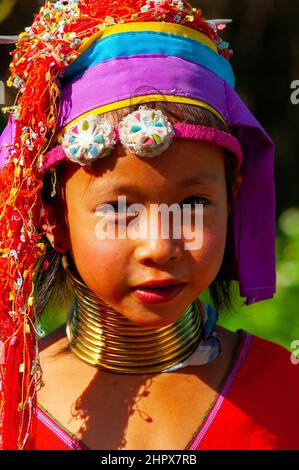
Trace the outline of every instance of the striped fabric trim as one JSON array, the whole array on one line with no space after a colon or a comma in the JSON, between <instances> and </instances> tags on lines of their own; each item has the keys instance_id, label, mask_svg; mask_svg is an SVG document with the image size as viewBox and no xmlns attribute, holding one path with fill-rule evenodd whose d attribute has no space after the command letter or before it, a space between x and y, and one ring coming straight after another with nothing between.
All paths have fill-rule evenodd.
<instances>
[{"instance_id":1,"label":"striped fabric trim","mask_svg":"<svg viewBox=\"0 0 299 470\"><path fill-rule=\"evenodd\" d=\"M202 101L182 96L172 95L151 94L147 95L142 95L119 101L116 101L112 103L95 108L77 117L60 130L55 137L60 144L63 135L70 127L74 126L76 122L90 115L96 115L101 114L118 109L137 104L143 104L158 101L191 104L207 109L215 115L227 126L227 124L224 119L218 111L208 104Z\"/></svg>"},{"instance_id":2,"label":"striped fabric trim","mask_svg":"<svg viewBox=\"0 0 299 470\"><path fill-rule=\"evenodd\" d=\"M206 35L191 28L183 25L165 22L159 22L156 21L152 22L141 22L118 24L107 27L85 40L83 38L83 43L79 50L82 55L91 45L99 39L120 33L129 32L137 32L144 31L161 32L179 35L186 38L192 39L208 47L218 54L217 48L213 41L208 37Z\"/></svg>"},{"instance_id":3,"label":"striped fabric trim","mask_svg":"<svg viewBox=\"0 0 299 470\"><path fill-rule=\"evenodd\" d=\"M153 55L153 54L177 57L187 60L207 68L224 80L233 88L236 81L230 63L223 56L219 55L205 45L195 40L178 35L161 32L143 31L138 32L126 32L118 34L114 34L97 40L91 47L66 69L63 76L65 78L70 77L77 80L83 74L85 70L96 65L101 62L114 59L121 57L127 57L141 55Z\"/></svg>"},{"instance_id":4,"label":"striped fabric trim","mask_svg":"<svg viewBox=\"0 0 299 470\"><path fill-rule=\"evenodd\" d=\"M38 406L37 409L37 418L46 426L63 442L71 449L74 450L84 450L84 448L76 439L71 436L65 431Z\"/></svg>"},{"instance_id":5,"label":"striped fabric trim","mask_svg":"<svg viewBox=\"0 0 299 470\"><path fill-rule=\"evenodd\" d=\"M192 443L188 448L190 450L195 450L197 449L213 423L224 402L225 398L227 395L242 365L247 355L250 345L252 341L252 336L250 333L244 332L244 336L241 347L239 352L235 363L231 371L226 379L222 388L214 404L210 410L199 430L194 439Z\"/></svg>"}]
</instances>

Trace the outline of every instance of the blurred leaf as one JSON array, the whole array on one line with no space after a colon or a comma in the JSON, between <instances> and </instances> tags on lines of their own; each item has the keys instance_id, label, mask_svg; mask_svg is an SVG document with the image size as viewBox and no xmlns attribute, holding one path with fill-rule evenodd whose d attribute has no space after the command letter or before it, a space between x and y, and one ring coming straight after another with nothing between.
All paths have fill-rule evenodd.
<instances>
[{"instance_id":1,"label":"blurred leaf","mask_svg":"<svg viewBox=\"0 0 299 470\"><path fill-rule=\"evenodd\" d=\"M10 14L17 0L0 0L0 23Z\"/></svg>"}]
</instances>

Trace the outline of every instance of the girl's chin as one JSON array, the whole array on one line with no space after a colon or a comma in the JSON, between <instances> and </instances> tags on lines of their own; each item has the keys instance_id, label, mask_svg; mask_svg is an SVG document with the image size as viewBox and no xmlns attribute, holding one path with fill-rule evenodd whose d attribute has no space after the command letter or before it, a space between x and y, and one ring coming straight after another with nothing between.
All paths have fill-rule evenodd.
<instances>
[{"instance_id":1,"label":"girl's chin","mask_svg":"<svg viewBox=\"0 0 299 470\"><path fill-rule=\"evenodd\" d=\"M141 327L158 328L166 326L173 323L179 319L185 311L188 305L190 305L194 299L190 298L190 292L187 294L185 286L177 295L171 295L171 298L167 302L163 297L161 301L157 298L152 299L151 292L148 294L150 297L148 302L147 292L141 292L141 298L131 289L127 296L126 294L122 300L113 298L113 295L105 302L133 323ZM145 296L145 301L143 301L143 293Z\"/></svg>"},{"instance_id":2,"label":"girl's chin","mask_svg":"<svg viewBox=\"0 0 299 470\"><path fill-rule=\"evenodd\" d=\"M132 306L132 307L128 312L127 309L122 313L128 320L137 325L141 327L156 328L160 328L166 326L175 322L181 317L185 310L185 307L180 308L179 306L172 306L171 308L164 306L163 308L155 306L151 306L150 309L143 306L137 305Z\"/></svg>"}]
</instances>

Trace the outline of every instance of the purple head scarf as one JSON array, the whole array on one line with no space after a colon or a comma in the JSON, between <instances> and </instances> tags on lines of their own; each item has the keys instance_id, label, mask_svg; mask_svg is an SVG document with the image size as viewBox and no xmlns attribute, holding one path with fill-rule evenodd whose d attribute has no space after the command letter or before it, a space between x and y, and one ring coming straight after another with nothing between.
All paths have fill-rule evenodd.
<instances>
[{"instance_id":1,"label":"purple head scarf","mask_svg":"<svg viewBox=\"0 0 299 470\"><path fill-rule=\"evenodd\" d=\"M62 93L58 129L62 129L76 118L92 111L104 112L113 103L114 109L126 106L133 98L139 102L153 101L152 96L160 94L159 101L187 101L208 106L226 122L232 135L238 139L243 153L243 163L241 169L242 181L232 214L233 236L231 250L232 256L228 280L239 280L240 295L246 298L245 303L250 304L273 297L276 290L275 251L275 237L276 233L275 212L274 149L271 139L232 87L233 83L226 61L225 65L219 62L219 57L215 52L207 51L207 46L201 46L198 50L191 40L181 42L177 40L178 50L174 51L176 35L172 34L173 43L167 42L162 34L156 32L156 39L160 35L160 48L150 53L148 42L136 41L145 48L137 51L127 42L126 51L116 49L123 47L124 42L115 37L122 36L115 34L109 48L101 48L98 41L77 59L67 70L62 80ZM4 164L9 155L9 148L2 145L12 143L14 135L14 125L12 117L0 138L0 164ZM198 54L199 59L195 60L190 51L191 45ZM102 56L107 49L110 55Z\"/></svg>"}]
</instances>

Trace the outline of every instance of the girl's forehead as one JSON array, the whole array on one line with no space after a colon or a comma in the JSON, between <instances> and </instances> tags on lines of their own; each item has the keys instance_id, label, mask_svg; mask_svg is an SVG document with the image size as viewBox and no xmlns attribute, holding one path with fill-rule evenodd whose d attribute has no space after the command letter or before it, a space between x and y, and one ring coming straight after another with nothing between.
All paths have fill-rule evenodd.
<instances>
[{"instance_id":1,"label":"girl's forehead","mask_svg":"<svg viewBox=\"0 0 299 470\"><path fill-rule=\"evenodd\" d=\"M75 189L79 187L91 189L95 186L98 190L129 186L141 187L145 192L164 183L166 189L167 184L182 186L188 181L192 182L196 179L204 183L215 184L223 182L225 178L224 153L221 148L211 144L189 140L175 140L165 152L155 158L141 158L136 156L119 144L109 156L96 161L92 168L78 167L78 163L66 162L67 173L66 177L67 183Z\"/></svg>"}]
</instances>

